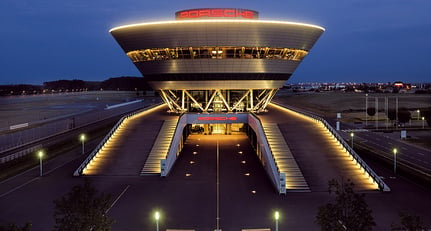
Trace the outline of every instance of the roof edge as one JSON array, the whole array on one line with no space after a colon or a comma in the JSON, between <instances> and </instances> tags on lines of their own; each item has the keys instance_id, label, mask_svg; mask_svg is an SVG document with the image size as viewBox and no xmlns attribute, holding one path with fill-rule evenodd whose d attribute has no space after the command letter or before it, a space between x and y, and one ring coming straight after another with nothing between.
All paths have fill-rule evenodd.
<instances>
[{"instance_id":1,"label":"roof edge","mask_svg":"<svg viewBox=\"0 0 431 231\"><path fill-rule=\"evenodd\" d=\"M147 22L131 24L124 25L122 26L118 26L110 29L109 32L112 33L113 31L128 28L138 26L152 25L163 24L176 24L197 23L202 23L209 22L207 23L223 22L244 23L268 23L277 24L294 25L298 25L302 26L311 27L322 30L324 33L325 29L325 28L320 26L311 24L296 22L285 21L269 20L237 20L222 19L218 20L175 20L165 21Z\"/></svg>"}]
</instances>

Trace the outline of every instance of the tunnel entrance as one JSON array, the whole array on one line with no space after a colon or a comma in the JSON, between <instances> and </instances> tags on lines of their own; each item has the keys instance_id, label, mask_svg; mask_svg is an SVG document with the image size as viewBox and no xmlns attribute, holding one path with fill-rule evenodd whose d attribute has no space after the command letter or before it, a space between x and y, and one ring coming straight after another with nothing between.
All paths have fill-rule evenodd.
<instances>
[{"instance_id":1,"label":"tunnel entrance","mask_svg":"<svg viewBox=\"0 0 431 231\"><path fill-rule=\"evenodd\" d=\"M189 124L189 128L190 134L194 134L215 135L229 135L244 134L246 130L246 124L242 123L235 123L225 124L217 123L215 124Z\"/></svg>"}]
</instances>

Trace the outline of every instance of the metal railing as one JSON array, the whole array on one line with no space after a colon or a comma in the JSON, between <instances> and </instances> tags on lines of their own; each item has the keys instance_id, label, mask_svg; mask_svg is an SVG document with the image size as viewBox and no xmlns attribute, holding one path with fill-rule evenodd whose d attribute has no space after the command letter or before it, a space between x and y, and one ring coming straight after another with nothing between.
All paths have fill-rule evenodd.
<instances>
[{"instance_id":1,"label":"metal railing","mask_svg":"<svg viewBox=\"0 0 431 231\"><path fill-rule=\"evenodd\" d=\"M304 111L300 109L280 104L281 103L271 102L274 104L287 109L306 116L311 118L322 123L325 127L337 140L346 150L352 158L354 160L360 165L362 169L364 169L373 180L379 187L380 190L385 192L390 191L390 189L386 184L362 159L347 143L335 129L324 119L307 111Z\"/></svg>"}]
</instances>

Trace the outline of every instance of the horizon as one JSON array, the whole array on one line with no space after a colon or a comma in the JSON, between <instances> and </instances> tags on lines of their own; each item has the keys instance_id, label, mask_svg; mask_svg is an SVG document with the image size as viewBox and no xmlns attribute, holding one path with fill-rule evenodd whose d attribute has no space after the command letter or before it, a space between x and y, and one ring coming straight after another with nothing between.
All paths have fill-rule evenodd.
<instances>
[{"instance_id":1,"label":"horizon","mask_svg":"<svg viewBox=\"0 0 431 231\"><path fill-rule=\"evenodd\" d=\"M4 44L0 56L3 66L0 72L0 85L21 84L40 84L58 79L81 79L87 81L101 81L112 76L140 76L139 72L115 41L108 31L112 28L132 23L140 23L170 20L174 20L176 11L186 9L220 7L245 8L258 11L260 20L278 20L313 24L326 28L325 32L289 80L289 82L369 82L379 80L378 82L398 81L409 82L424 82L431 79L431 67L427 62L431 46L428 42L431 38L430 24L431 16L427 11L431 6L431 2L416 0L407 2L386 0L378 2L367 0L359 2L313 1L292 2L276 1L269 5L257 0L243 2L238 0L232 1L204 2L193 0L182 2L166 0L150 2L138 2L127 0L121 3L91 2L80 0L64 4L53 0L48 0L41 4L25 0L7 0L0 3L0 7L3 19L0 24L5 32L0 41Z\"/></svg>"},{"instance_id":2,"label":"horizon","mask_svg":"<svg viewBox=\"0 0 431 231\"><path fill-rule=\"evenodd\" d=\"M304 85L311 84L309 85L318 84L340 84L353 85L374 84L390 85L397 82L401 82L405 84L425 84L423 85L431 84L431 81L417 82L407 82L395 80L396 81L381 82L383 81L371 82L343 82L345 81L335 82L323 81L319 82L313 81L315 82L304 82L306 81L298 82L294 82L286 81L284 85L284 86L291 85ZM107 80L115 78L145 78L141 76L120 76L116 77L110 77L105 79L99 80L95 80L73 79L60 79L48 81L44 81L43 83L37 84L20 83L16 84L0 84L0 86L17 86L22 85L39 86L43 86L45 83L63 81L83 81L86 83L100 83Z\"/></svg>"}]
</instances>

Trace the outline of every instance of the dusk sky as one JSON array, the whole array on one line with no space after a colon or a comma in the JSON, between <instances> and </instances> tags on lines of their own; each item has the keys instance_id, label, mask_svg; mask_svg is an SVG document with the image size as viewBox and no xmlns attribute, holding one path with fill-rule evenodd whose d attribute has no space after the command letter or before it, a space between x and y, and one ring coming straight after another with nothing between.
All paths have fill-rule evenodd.
<instances>
[{"instance_id":1,"label":"dusk sky","mask_svg":"<svg viewBox=\"0 0 431 231\"><path fill-rule=\"evenodd\" d=\"M193 8L220 7L245 8L258 11L261 20L270 19L309 23L319 25L327 29L290 79L289 83L307 82L391 82L400 80L406 82L431 82L431 0L303 0L299 1L285 0L272 1L254 0L219 0L215 1L203 0L72 0L65 1L53 0L0 0L0 62L0 84L41 84L46 81L65 79L80 79L90 81L99 81L118 76L142 76L122 50L108 31L113 27L131 23L167 20L173 20L175 11Z\"/></svg>"}]
</instances>

